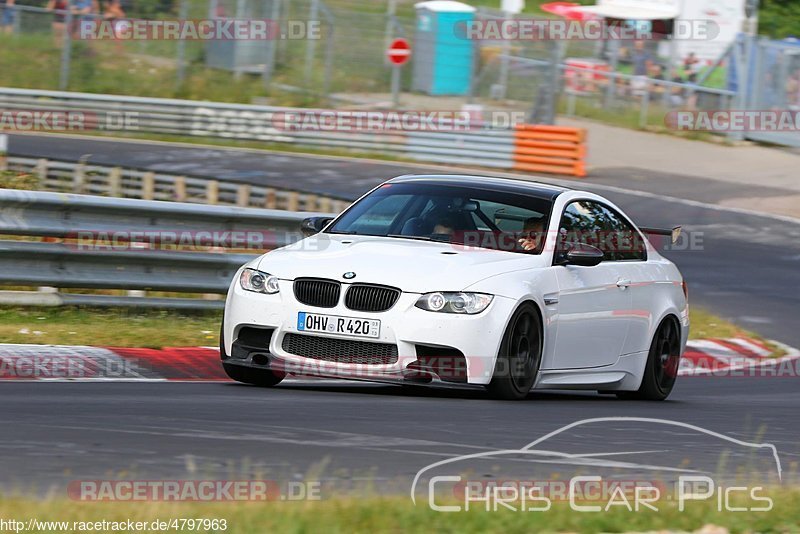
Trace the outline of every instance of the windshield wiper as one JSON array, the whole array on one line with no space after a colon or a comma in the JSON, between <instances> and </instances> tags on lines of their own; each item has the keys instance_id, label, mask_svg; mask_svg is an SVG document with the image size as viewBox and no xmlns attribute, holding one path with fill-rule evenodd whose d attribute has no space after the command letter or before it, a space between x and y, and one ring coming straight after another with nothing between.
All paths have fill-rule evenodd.
<instances>
[{"instance_id":1,"label":"windshield wiper","mask_svg":"<svg viewBox=\"0 0 800 534\"><path fill-rule=\"evenodd\" d=\"M414 240L423 241L435 241L431 237L421 236L397 235L399 234L388 234L382 237L397 238Z\"/></svg>"}]
</instances>

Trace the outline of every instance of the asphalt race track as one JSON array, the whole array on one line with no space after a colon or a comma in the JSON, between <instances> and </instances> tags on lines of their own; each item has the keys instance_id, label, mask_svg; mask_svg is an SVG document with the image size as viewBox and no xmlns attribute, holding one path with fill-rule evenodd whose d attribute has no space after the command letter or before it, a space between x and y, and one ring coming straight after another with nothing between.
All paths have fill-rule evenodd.
<instances>
[{"instance_id":1,"label":"asphalt race track","mask_svg":"<svg viewBox=\"0 0 800 534\"><path fill-rule=\"evenodd\" d=\"M656 404L618 400L593 394L536 393L526 403L496 403L477 391L421 390L371 384L295 382L267 390L233 384L115 383L2 383L0 391L3 454L0 458L0 485L43 490L76 479L125 477L165 479L200 474L223 476L268 473L285 477L303 476L318 467L322 480L334 479L338 486L374 478L381 486L406 493L417 470L435 461L458 455L502 449L517 449L571 422L598 417L647 417L685 422L741 440L774 443L786 474L791 475L800 460L800 379L796 378L682 378L669 402ZM765 336L796 347L800 346L800 290L800 225L786 220L712 207L714 191L694 195L691 179L661 174L649 192L627 192L619 187L619 177L605 176L573 184L608 196L643 226L682 224L702 247L666 253L680 267L689 282L691 302L711 310ZM87 153L91 162L200 174L204 170L215 177L278 185L290 178L296 187L352 198L382 180L407 172L420 172L419 167L284 155L241 154L223 149L187 148L38 136L11 136L9 154L74 160ZM712 472L725 446L711 436L673 428L669 433L608 422L587 426L555 443L560 449L583 442L582 455L651 454L661 458L659 465L679 464L683 454ZM675 445L693 443L689 451L674 452ZM667 199L662 197L668 180L672 185ZM638 465L654 464L651 458Z\"/></svg>"},{"instance_id":2,"label":"asphalt race track","mask_svg":"<svg viewBox=\"0 0 800 534\"><path fill-rule=\"evenodd\" d=\"M798 379L712 378L683 378L667 403L630 402L593 394L536 393L527 402L513 403L489 400L482 392L423 389L365 384L286 384L270 390L235 384L145 383L4 383L0 388L3 436L0 470L4 487L44 490L76 480L122 477L174 479L198 473L223 478L233 473L242 478L264 473L267 477L297 479L325 464L321 479L334 478L339 487L371 477L380 486L405 494L415 473L429 463L459 455L502 449L517 449L564 425L591 417L641 417L667 419L692 424L742 440L774 443L787 473L800 459L800 427L796 408L800 402ZM652 425L627 426L609 423L590 426L557 443L559 450L582 444L582 453L612 455L646 450L645 458L633 456L635 462L677 466L687 457L713 474L727 443L681 429L665 435ZM691 442L691 449L673 458L675 447ZM542 477L566 467L548 465ZM636 468L627 471L627 477L643 476Z\"/></svg>"}]
</instances>

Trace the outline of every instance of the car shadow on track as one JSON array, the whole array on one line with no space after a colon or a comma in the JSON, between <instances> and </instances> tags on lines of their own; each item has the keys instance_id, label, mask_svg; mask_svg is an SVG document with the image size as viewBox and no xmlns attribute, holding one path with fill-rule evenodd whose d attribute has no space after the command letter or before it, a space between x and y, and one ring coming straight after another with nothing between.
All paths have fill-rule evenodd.
<instances>
[{"instance_id":1,"label":"car shadow on track","mask_svg":"<svg viewBox=\"0 0 800 534\"><path fill-rule=\"evenodd\" d=\"M369 383L337 383L333 384L322 381L318 384L305 383L301 384L285 383L270 389L276 393L281 391L330 393L368 395L386 397L421 398L453 399L490 401L494 400L489 393L481 388L462 388L410 385L375 384ZM621 400L612 395L603 395L590 391L581 392L562 390L544 392L540 391L531 392L524 401L573 401L610 402L630 404L638 401ZM225 387L262 389L258 387L235 383L228 383Z\"/></svg>"}]
</instances>

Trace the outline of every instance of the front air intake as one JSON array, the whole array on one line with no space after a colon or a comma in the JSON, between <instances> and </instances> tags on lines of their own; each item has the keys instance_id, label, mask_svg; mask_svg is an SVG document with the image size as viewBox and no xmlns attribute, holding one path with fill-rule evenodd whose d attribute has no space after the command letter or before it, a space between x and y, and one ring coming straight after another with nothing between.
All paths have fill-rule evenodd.
<instances>
[{"instance_id":1,"label":"front air intake","mask_svg":"<svg viewBox=\"0 0 800 534\"><path fill-rule=\"evenodd\" d=\"M371 342L338 339L316 336L311 336L289 333L283 337L282 347L287 353L312 359L345 364L376 365L390 365L398 362L398 350L397 345Z\"/></svg>"}]
</instances>

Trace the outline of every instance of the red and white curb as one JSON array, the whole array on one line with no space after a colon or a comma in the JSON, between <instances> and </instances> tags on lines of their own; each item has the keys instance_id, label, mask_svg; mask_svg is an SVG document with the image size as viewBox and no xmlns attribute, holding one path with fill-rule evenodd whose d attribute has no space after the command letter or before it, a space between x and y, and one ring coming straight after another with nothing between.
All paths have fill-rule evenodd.
<instances>
[{"instance_id":1,"label":"red and white curb","mask_svg":"<svg viewBox=\"0 0 800 534\"><path fill-rule=\"evenodd\" d=\"M71 346L0 344L0 380L83 381L228 381L227 377L221 367L218 349L208 347L189 347L156 349ZM800 376L800 350L775 343L786 354L778 358L770 358L771 349L756 340L741 338L694 340L689 342L679 370L679 376Z\"/></svg>"},{"instance_id":2,"label":"red and white curb","mask_svg":"<svg viewBox=\"0 0 800 534\"><path fill-rule=\"evenodd\" d=\"M727 376L732 377L743 376L766 377L800 377L800 350L775 341L769 342L782 351L784 355L771 359L772 350L759 341L747 338L731 338L729 339L693 340L689 342L679 370L679 376Z\"/></svg>"},{"instance_id":3,"label":"red and white curb","mask_svg":"<svg viewBox=\"0 0 800 534\"><path fill-rule=\"evenodd\" d=\"M11 380L60 380L151 381L220 381L228 379L221 366L218 349L199 347L153 349L141 348L106 348L86 346L69 346L0 344L0 379Z\"/></svg>"}]
</instances>

